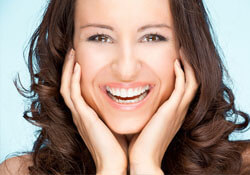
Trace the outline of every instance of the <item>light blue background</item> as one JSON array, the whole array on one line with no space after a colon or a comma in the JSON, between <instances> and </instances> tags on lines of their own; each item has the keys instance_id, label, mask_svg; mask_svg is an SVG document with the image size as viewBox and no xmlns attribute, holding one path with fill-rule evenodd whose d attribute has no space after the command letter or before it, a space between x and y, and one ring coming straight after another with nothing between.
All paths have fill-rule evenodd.
<instances>
[{"instance_id":1,"label":"light blue background","mask_svg":"<svg viewBox=\"0 0 250 175\"><path fill-rule=\"evenodd\" d=\"M18 151L27 151L31 150L33 143L35 139L34 132L37 128L28 123L22 116L25 106L25 99L19 95L12 82L17 72L19 72L25 86L29 85L29 80L28 71L23 58L23 51L41 18L46 1L42 0L0 0L0 163L4 160L6 155ZM250 43L250 20L250 0L206 0L211 14L213 24L218 37L219 42L224 52L225 57L224 61L234 82L232 88L235 94L237 107L245 112L250 113L250 77ZM250 139L250 130L242 134L233 134L231 139L239 140L246 139ZM25 56L27 60L27 51Z\"/></svg>"}]
</instances>

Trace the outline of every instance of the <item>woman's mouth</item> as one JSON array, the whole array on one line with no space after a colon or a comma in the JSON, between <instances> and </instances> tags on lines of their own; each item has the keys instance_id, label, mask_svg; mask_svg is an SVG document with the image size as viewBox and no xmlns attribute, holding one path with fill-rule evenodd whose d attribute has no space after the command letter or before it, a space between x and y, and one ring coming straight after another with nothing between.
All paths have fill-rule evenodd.
<instances>
[{"instance_id":1,"label":"woman's mouth","mask_svg":"<svg viewBox=\"0 0 250 175\"><path fill-rule=\"evenodd\" d=\"M111 106L117 109L126 110L131 110L139 108L141 106L146 103L147 99L149 99L149 97L154 86L150 84L148 84L134 88L115 88L111 86L106 85L101 88L104 93L105 97Z\"/></svg>"}]
</instances>

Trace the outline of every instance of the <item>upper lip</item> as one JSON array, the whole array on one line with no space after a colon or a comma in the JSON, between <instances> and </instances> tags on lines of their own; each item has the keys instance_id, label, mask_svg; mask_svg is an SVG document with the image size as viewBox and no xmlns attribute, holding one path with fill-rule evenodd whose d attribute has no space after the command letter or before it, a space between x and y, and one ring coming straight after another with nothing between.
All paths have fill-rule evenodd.
<instances>
[{"instance_id":1,"label":"upper lip","mask_svg":"<svg viewBox=\"0 0 250 175\"><path fill-rule=\"evenodd\" d=\"M107 83L102 87L106 88L104 87L109 86L111 88L122 88L127 89L131 88L142 87L148 85L150 85L150 88L153 87L153 84L148 82L141 82L125 83L119 83L114 82L110 83Z\"/></svg>"}]
</instances>

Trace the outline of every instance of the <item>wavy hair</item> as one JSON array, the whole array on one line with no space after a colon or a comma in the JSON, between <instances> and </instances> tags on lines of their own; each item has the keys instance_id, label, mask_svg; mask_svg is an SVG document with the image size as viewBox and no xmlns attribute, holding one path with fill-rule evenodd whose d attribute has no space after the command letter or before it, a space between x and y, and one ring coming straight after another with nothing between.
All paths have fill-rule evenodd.
<instances>
[{"instance_id":1,"label":"wavy hair","mask_svg":"<svg viewBox=\"0 0 250 175\"><path fill-rule=\"evenodd\" d=\"M240 173L242 165L242 148L241 144L229 140L229 135L234 131L242 131L247 128L249 121L249 115L235 108L233 91L224 82L223 77L229 78L226 68L223 65L215 40L214 34L209 19L207 10L204 6L202 0L169 0L170 5L173 18L175 31L178 39L189 62L193 68L200 86L195 97L192 102L182 126L168 147L163 158L161 167L165 174L190 174L194 175L213 174L217 173L224 174ZM78 132L76 127L73 122L71 113L60 94L61 75L65 56L68 50L73 47L74 21L75 0L50 0L47 6L41 23L34 33L30 41L28 60L28 68L30 73L31 83L30 89L25 89L21 83L19 75L14 82L20 94L29 99L31 103L28 109L24 113L23 117L33 124L41 128L38 132L38 136L31 152L33 164L29 169L31 175L40 174L52 174L56 175L71 174L96 174L95 165L90 153ZM243 122L235 124L239 116L244 118ZM236 119L233 121L227 120L232 116Z\"/></svg>"}]
</instances>

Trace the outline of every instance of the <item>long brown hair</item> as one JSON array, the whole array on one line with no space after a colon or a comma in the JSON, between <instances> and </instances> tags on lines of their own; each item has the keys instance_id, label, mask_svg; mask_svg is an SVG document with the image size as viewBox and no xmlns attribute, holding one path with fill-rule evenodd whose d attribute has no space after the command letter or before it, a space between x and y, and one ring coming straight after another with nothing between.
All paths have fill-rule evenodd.
<instances>
[{"instance_id":1,"label":"long brown hair","mask_svg":"<svg viewBox=\"0 0 250 175\"><path fill-rule=\"evenodd\" d=\"M190 174L194 175L222 173L239 173L242 165L242 160L241 156L242 150L236 142L229 141L229 134L236 130L241 131L248 127L249 121L249 116L245 113L235 108L233 91L226 85L223 78L229 76L223 64L218 49L219 48L212 36L214 36L209 20L207 11L204 6L202 0L169 0L174 23L175 32L180 43L189 62L192 66L196 74L197 80L201 84L194 99L191 104L184 122L182 126L170 144L164 156L161 167L165 174ZM90 153L78 132L73 122L71 113L60 94L60 84L63 64L65 56L69 48L73 47L74 19L75 0L50 0L46 9L41 23L32 36L29 49L28 64L31 80L31 84L30 89L26 89L22 86L19 76L14 82L19 92L31 101L29 109L24 112L24 118L33 124L40 127L39 135L34 144L33 149L30 153L33 160L33 166L29 167L30 174L53 174L57 175L68 174L96 174L95 165ZM236 124L236 120L240 116L245 119L241 124ZM235 116L235 121L227 120L230 116Z\"/></svg>"}]
</instances>

